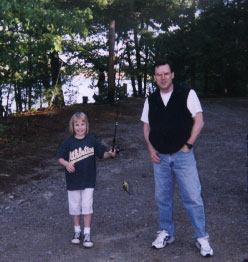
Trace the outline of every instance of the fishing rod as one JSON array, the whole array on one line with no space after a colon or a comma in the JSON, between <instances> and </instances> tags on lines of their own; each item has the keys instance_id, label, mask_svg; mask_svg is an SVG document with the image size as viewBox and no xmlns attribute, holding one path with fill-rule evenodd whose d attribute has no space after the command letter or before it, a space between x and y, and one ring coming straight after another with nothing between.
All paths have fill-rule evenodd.
<instances>
[{"instance_id":1,"label":"fishing rod","mask_svg":"<svg viewBox=\"0 0 248 262\"><path fill-rule=\"evenodd\" d=\"M115 124L114 133L112 145L112 152L114 152L114 151L118 154L120 151L120 146L116 145L116 140L117 128L119 124L118 122L119 116L119 103L118 101L116 113Z\"/></svg>"},{"instance_id":2,"label":"fishing rod","mask_svg":"<svg viewBox=\"0 0 248 262\"><path fill-rule=\"evenodd\" d=\"M113 140L112 145L112 152L114 152L114 151L118 154L120 151L120 146L116 145L116 138L117 130L119 123L118 121L119 117L119 109L120 103L118 100L116 112L115 124ZM125 191L130 195L131 195L130 190L130 186L128 182L127 181L123 181L122 186L123 190Z\"/></svg>"},{"instance_id":3,"label":"fishing rod","mask_svg":"<svg viewBox=\"0 0 248 262\"><path fill-rule=\"evenodd\" d=\"M248 132L247 134L246 140L247 144L247 161L246 165L247 169L247 175L246 173L247 177L247 193L248 191Z\"/></svg>"}]
</instances>

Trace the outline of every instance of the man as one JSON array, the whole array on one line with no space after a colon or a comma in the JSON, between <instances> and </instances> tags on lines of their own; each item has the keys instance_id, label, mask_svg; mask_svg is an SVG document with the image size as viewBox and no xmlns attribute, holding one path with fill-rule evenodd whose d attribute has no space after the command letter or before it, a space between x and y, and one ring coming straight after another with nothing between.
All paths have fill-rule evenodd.
<instances>
[{"instance_id":1,"label":"man","mask_svg":"<svg viewBox=\"0 0 248 262\"><path fill-rule=\"evenodd\" d=\"M193 151L193 146L204 124L200 102L194 90L181 87L173 83L174 73L171 62L165 60L157 62L154 66L154 78L158 87L155 92L148 97L145 102L141 119L144 123L144 136L154 168L155 188L155 198L157 202L159 214L159 229L157 237L151 246L155 248L162 248L175 241L174 235L175 227L173 221L173 203L172 203L174 184L174 175L175 175L181 194L183 203L195 232L196 244L199 249L202 256L213 256L213 252L208 240L209 236L205 231L205 214L203 201L201 195L201 185L200 183Z\"/></svg>"}]
</instances>

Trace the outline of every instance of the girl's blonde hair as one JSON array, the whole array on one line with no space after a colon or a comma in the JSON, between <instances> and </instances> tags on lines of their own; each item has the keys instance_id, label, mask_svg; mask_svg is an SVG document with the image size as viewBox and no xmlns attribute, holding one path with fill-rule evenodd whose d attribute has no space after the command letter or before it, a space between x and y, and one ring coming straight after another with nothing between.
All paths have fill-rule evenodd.
<instances>
[{"instance_id":1,"label":"girl's blonde hair","mask_svg":"<svg viewBox=\"0 0 248 262\"><path fill-rule=\"evenodd\" d=\"M88 118L86 114L82 112L77 112L73 114L69 122L69 132L72 136L73 135L75 134L74 129L74 125L75 121L79 120L83 120L81 121L85 122L86 126L86 134L88 134L89 130L89 123Z\"/></svg>"}]
</instances>

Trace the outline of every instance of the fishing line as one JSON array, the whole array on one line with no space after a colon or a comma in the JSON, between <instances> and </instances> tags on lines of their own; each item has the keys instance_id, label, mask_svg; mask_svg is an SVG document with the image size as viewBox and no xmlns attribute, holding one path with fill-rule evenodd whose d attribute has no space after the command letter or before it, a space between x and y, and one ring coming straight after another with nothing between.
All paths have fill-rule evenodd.
<instances>
[{"instance_id":1,"label":"fishing line","mask_svg":"<svg viewBox=\"0 0 248 262\"><path fill-rule=\"evenodd\" d=\"M117 155L120 151L120 146L116 145L116 140L117 128L119 124L118 119L119 121L119 110L120 104L119 99L117 105L116 109L116 113L115 124L114 133L112 145L112 152L116 151Z\"/></svg>"},{"instance_id":2,"label":"fishing line","mask_svg":"<svg viewBox=\"0 0 248 262\"><path fill-rule=\"evenodd\" d=\"M118 145L116 145L116 140L117 130L119 123L120 107L120 97L117 103L116 111L115 126L113 139L112 148L112 152L116 151L117 154L120 153L120 146ZM130 190L130 186L128 182L124 180L122 183L122 187L124 191L125 191L130 195L131 195ZM122 164L121 155L120 157L120 165ZM117 98L116 99L117 101Z\"/></svg>"}]
</instances>

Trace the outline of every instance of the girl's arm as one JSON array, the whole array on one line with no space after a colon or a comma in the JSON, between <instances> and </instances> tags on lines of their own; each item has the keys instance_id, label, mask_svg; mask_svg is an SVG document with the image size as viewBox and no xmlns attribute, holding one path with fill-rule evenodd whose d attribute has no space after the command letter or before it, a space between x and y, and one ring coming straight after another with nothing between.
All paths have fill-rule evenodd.
<instances>
[{"instance_id":1,"label":"girl's arm","mask_svg":"<svg viewBox=\"0 0 248 262\"><path fill-rule=\"evenodd\" d=\"M71 164L73 163L67 161L62 158L59 158L58 161L60 164L64 166L69 173L73 173L75 170L74 164Z\"/></svg>"}]
</instances>

